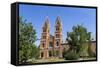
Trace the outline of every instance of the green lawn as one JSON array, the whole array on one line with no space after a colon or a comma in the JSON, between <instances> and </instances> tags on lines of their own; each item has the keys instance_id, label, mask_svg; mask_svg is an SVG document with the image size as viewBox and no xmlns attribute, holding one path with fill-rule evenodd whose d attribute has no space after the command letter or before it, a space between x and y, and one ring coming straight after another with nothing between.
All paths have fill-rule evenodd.
<instances>
[{"instance_id":1,"label":"green lawn","mask_svg":"<svg viewBox=\"0 0 100 68\"><path fill-rule=\"evenodd\" d=\"M51 58L47 59L38 59L31 62L34 63L40 63L53 62L58 62L71 61L75 61L88 60L95 60L97 58L80 58L77 60L68 60L56 58Z\"/></svg>"}]
</instances>

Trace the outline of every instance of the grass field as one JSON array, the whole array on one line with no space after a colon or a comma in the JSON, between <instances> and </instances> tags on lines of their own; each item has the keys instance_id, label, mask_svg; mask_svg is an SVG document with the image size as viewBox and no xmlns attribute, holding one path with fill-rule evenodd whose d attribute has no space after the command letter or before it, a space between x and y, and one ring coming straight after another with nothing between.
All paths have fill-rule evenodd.
<instances>
[{"instance_id":1,"label":"grass field","mask_svg":"<svg viewBox=\"0 0 100 68\"><path fill-rule=\"evenodd\" d=\"M35 63L40 63L53 62L61 62L74 61L81 61L84 60L82 61L87 60L96 60L96 58L80 58L76 60L66 60L62 58L63 59L55 58L51 58L47 59L38 59L30 62Z\"/></svg>"}]
</instances>

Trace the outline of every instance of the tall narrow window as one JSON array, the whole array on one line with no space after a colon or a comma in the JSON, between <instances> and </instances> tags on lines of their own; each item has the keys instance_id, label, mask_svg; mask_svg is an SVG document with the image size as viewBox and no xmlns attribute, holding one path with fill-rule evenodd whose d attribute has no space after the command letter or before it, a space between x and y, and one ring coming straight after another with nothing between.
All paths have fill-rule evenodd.
<instances>
[{"instance_id":1,"label":"tall narrow window","mask_svg":"<svg viewBox=\"0 0 100 68\"><path fill-rule=\"evenodd\" d=\"M56 45L57 46L59 46L59 42L57 40Z\"/></svg>"},{"instance_id":2,"label":"tall narrow window","mask_svg":"<svg viewBox=\"0 0 100 68\"><path fill-rule=\"evenodd\" d=\"M43 42L42 46L43 44L43 49L45 47L45 43Z\"/></svg>"},{"instance_id":3,"label":"tall narrow window","mask_svg":"<svg viewBox=\"0 0 100 68\"><path fill-rule=\"evenodd\" d=\"M41 54L41 59L43 56L43 51Z\"/></svg>"}]
</instances>

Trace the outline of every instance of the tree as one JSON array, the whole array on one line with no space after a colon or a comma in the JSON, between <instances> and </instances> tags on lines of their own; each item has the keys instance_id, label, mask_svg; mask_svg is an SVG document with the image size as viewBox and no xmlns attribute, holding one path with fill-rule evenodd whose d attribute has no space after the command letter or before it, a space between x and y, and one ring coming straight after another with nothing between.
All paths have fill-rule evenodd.
<instances>
[{"instance_id":1,"label":"tree","mask_svg":"<svg viewBox=\"0 0 100 68\"><path fill-rule=\"evenodd\" d=\"M36 32L32 25L33 24L25 21L27 20L23 20L21 16L19 19L19 59L20 63L26 63L28 59L35 58L36 58L38 51L38 50L34 43L35 43L36 39Z\"/></svg>"},{"instance_id":2,"label":"tree","mask_svg":"<svg viewBox=\"0 0 100 68\"><path fill-rule=\"evenodd\" d=\"M86 28L81 25L76 25L78 26L73 26L72 28L72 32L67 32L67 39L66 39L68 42L70 46L70 50L73 51L78 55L82 57L88 56L88 42L90 41L91 37L91 32L88 32Z\"/></svg>"}]
</instances>

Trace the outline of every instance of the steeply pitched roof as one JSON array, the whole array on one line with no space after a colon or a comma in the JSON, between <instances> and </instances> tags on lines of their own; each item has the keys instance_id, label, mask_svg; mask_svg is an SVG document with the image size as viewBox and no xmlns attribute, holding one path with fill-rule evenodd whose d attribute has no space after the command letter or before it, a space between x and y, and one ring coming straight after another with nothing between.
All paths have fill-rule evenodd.
<instances>
[{"instance_id":1,"label":"steeply pitched roof","mask_svg":"<svg viewBox=\"0 0 100 68\"><path fill-rule=\"evenodd\" d=\"M60 26L61 24L61 20L59 16L57 16L56 21L56 25L54 26Z\"/></svg>"}]
</instances>

